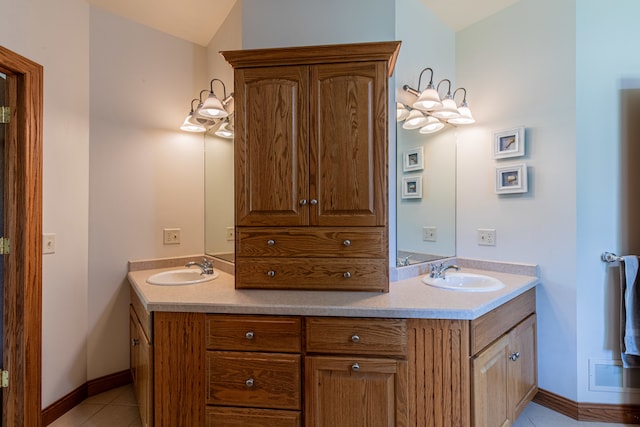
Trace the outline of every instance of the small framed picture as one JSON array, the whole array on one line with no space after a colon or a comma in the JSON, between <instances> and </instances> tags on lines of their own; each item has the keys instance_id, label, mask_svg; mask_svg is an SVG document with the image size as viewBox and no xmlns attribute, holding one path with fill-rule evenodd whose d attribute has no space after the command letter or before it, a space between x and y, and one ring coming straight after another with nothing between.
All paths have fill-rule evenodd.
<instances>
[{"instance_id":1,"label":"small framed picture","mask_svg":"<svg viewBox=\"0 0 640 427\"><path fill-rule=\"evenodd\" d=\"M527 176L527 166L523 163L506 166L496 167L496 173L495 192L498 194L526 193L528 191Z\"/></svg>"},{"instance_id":2,"label":"small framed picture","mask_svg":"<svg viewBox=\"0 0 640 427\"><path fill-rule=\"evenodd\" d=\"M525 127L520 127L518 128L495 132L494 134L493 153L494 159L506 158L524 156L525 136Z\"/></svg>"},{"instance_id":3,"label":"small framed picture","mask_svg":"<svg viewBox=\"0 0 640 427\"><path fill-rule=\"evenodd\" d=\"M406 172L424 169L424 160L423 147L418 147L405 151L403 154L403 171Z\"/></svg>"},{"instance_id":4,"label":"small framed picture","mask_svg":"<svg viewBox=\"0 0 640 427\"><path fill-rule=\"evenodd\" d=\"M402 180L402 199L417 199L422 198L422 175L415 175L417 176L403 177Z\"/></svg>"}]
</instances>

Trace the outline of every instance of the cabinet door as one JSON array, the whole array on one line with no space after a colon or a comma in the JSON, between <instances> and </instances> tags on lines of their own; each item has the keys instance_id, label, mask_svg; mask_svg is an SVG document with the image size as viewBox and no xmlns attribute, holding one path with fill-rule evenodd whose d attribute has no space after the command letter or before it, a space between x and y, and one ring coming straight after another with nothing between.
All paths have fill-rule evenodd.
<instances>
[{"instance_id":1,"label":"cabinet door","mask_svg":"<svg viewBox=\"0 0 640 427\"><path fill-rule=\"evenodd\" d=\"M142 425L147 427L153 425L152 420L152 412L151 408L152 400L151 368L152 360L151 348L133 308L130 308L130 333L131 343L130 358L131 372L135 395L138 403Z\"/></svg>"},{"instance_id":2,"label":"cabinet door","mask_svg":"<svg viewBox=\"0 0 640 427\"><path fill-rule=\"evenodd\" d=\"M536 348L536 316L532 315L522 322L511 332L510 359L509 365L510 369L510 386L509 395L512 400L510 405L513 409L513 420L517 418L537 392L537 371Z\"/></svg>"},{"instance_id":3,"label":"cabinet door","mask_svg":"<svg viewBox=\"0 0 640 427\"><path fill-rule=\"evenodd\" d=\"M236 226L259 225L285 226L308 225L308 203L308 66L286 66L242 69L235 70L235 174L236 196Z\"/></svg>"},{"instance_id":4,"label":"cabinet door","mask_svg":"<svg viewBox=\"0 0 640 427\"><path fill-rule=\"evenodd\" d=\"M305 386L305 426L310 427L345 427L386 426L391 427L407 425L406 402L407 374L407 362L389 359L350 358L344 357L306 357L305 362L306 381Z\"/></svg>"},{"instance_id":5,"label":"cabinet door","mask_svg":"<svg viewBox=\"0 0 640 427\"><path fill-rule=\"evenodd\" d=\"M310 199L317 202L310 207L310 220L312 224L323 226L381 226L386 224L387 171L387 81L385 62L379 61L319 65L311 67L311 104L310 141L311 145L310 188Z\"/></svg>"},{"instance_id":6,"label":"cabinet door","mask_svg":"<svg viewBox=\"0 0 640 427\"><path fill-rule=\"evenodd\" d=\"M472 360L473 382L472 415L472 426L477 427L506 427L512 424L510 404L508 393L510 353L509 348L510 339L509 335L505 335L499 340L487 348Z\"/></svg>"}]
</instances>

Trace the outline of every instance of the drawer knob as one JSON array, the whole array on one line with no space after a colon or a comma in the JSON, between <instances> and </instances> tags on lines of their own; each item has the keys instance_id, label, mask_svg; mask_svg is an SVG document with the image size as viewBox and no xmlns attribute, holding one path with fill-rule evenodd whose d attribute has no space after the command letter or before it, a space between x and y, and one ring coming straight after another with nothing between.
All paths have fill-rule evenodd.
<instances>
[{"instance_id":1,"label":"drawer knob","mask_svg":"<svg viewBox=\"0 0 640 427\"><path fill-rule=\"evenodd\" d=\"M255 335L253 331L249 331L245 333L245 338L249 340L253 340Z\"/></svg>"},{"instance_id":2,"label":"drawer knob","mask_svg":"<svg viewBox=\"0 0 640 427\"><path fill-rule=\"evenodd\" d=\"M355 343L359 343L360 341L360 337L357 335L353 335L351 338L352 342Z\"/></svg>"},{"instance_id":3,"label":"drawer knob","mask_svg":"<svg viewBox=\"0 0 640 427\"><path fill-rule=\"evenodd\" d=\"M515 362L520 356L520 353L518 352L513 352L509 357L510 360Z\"/></svg>"},{"instance_id":4,"label":"drawer knob","mask_svg":"<svg viewBox=\"0 0 640 427\"><path fill-rule=\"evenodd\" d=\"M350 240L346 239L348 240L344 240L343 244L345 247L349 247L351 244Z\"/></svg>"},{"instance_id":5,"label":"drawer knob","mask_svg":"<svg viewBox=\"0 0 640 427\"><path fill-rule=\"evenodd\" d=\"M268 247L269 246L273 246L275 245L275 241L271 239L270 238L267 242Z\"/></svg>"},{"instance_id":6,"label":"drawer knob","mask_svg":"<svg viewBox=\"0 0 640 427\"><path fill-rule=\"evenodd\" d=\"M255 382L253 378L250 378L245 381L245 383L246 387L250 388L254 386Z\"/></svg>"},{"instance_id":7,"label":"drawer knob","mask_svg":"<svg viewBox=\"0 0 640 427\"><path fill-rule=\"evenodd\" d=\"M311 199L310 204L315 206L316 204L317 206L318 201L315 199Z\"/></svg>"},{"instance_id":8,"label":"drawer knob","mask_svg":"<svg viewBox=\"0 0 640 427\"><path fill-rule=\"evenodd\" d=\"M267 272L268 277L275 277L276 274L274 270L271 270Z\"/></svg>"},{"instance_id":9,"label":"drawer knob","mask_svg":"<svg viewBox=\"0 0 640 427\"><path fill-rule=\"evenodd\" d=\"M134 347L138 345L139 344L139 340L137 339L131 339L131 343L132 347Z\"/></svg>"},{"instance_id":10,"label":"drawer knob","mask_svg":"<svg viewBox=\"0 0 640 427\"><path fill-rule=\"evenodd\" d=\"M299 201L299 205L302 206L303 206L307 204L307 200L306 199L302 199Z\"/></svg>"},{"instance_id":11,"label":"drawer knob","mask_svg":"<svg viewBox=\"0 0 640 427\"><path fill-rule=\"evenodd\" d=\"M346 272L343 274L344 278L349 279L351 277L351 273L350 272Z\"/></svg>"},{"instance_id":12,"label":"drawer knob","mask_svg":"<svg viewBox=\"0 0 640 427\"><path fill-rule=\"evenodd\" d=\"M352 371L357 372L360 370L360 367L358 363L356 361L352 366L352 368L351 366Z\"/></svg>"}]
</instances>

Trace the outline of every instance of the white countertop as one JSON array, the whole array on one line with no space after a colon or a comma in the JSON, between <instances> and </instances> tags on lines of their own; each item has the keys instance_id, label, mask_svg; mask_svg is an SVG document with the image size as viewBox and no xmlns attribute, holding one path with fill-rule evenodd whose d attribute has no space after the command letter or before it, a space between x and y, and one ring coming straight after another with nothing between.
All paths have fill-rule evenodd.
<instances>
[{"instance_id":1,"label":"white countertop","mask_svg":"<svg viewBox=\"0 0 640 427\"><path fill-rule=\"evenodd\" d=\"M495 277L506 285L503 289L491 292L462 292L435 288L422 283L421 276L390 283L388 293L365 292L258 290L235 289L233 276L217 269L219 276L214 280L198 284L175 286L163 286L147 284L146 278L155 273L173 268L133 271L128 274L130 283L148 311L204 312L209 313L284 315L364 317L454 319L473 320L538 285L537 277L466 268L461 271Z\"/></svg>"}]
</instances>

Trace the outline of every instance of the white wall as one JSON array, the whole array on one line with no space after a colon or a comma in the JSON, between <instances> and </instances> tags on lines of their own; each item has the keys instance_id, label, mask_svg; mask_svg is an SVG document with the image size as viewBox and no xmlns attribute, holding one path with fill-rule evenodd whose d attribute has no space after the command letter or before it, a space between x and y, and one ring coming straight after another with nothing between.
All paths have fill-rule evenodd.
<instances>
[{"instance_id":1,"label":"white wall","mask_svg":"<svg viewBox=\"0 0 640 427\"><path fill-rule=\"evenodd\" d=\"M457 79L469 89L469 102L478 124L459 130L458 167L457 255L461 257L532 263L540 265L541 286L537 289L539 387L577 401L577 326L576 209L576 167L575 0L522 0L513 6L457 34ZM495 166L523 161L529 167L529 192L521 195L494 195ZM492 131L521 126L526 126L526 157L496 161L491 157ZM495 247L476 245L477 228L495 228L497 234ZM597 256L587 261L600 268Z\"/></svg>"},{"instance_id":2,"label":"white wall","mask_svg":"<svg viewBox=\"0 0 640 427\"><path fill-rule=\"evenodd\" d=\"M46 406L86 381L87 294L88 228L89 86L89 5L73 0L54 2L43 0L0 0L0 44L44 66L43 181L43 232L57 234L56 253L43 256L43 313L42 404Z\"/></svg>"},{"instance_id":3,"label":"white wall","mask_svg":"<svg viewBox=\"0 0 640 427\"><path fill-rule=\"evenodd\" d=\"M636 394L622 394L588 391L588 359L619 359L618 337L614 334L618 331L618 271L599 261L600 254L606 250L624 254L628 249L623 244L625 231L621 230L620 191L620 165L621 145L620 90L626 81L640 79L640 56L635 53L640 34L637 18L640 14L640 4L633 0L615 0L605 4L592 0L577 1L577 70L576 77L577 99L577 230L578 236L576 257L577 261L578 349L578 392L580 401L640 403L640 396Z\"/></svg>"},{"instance_id":4,"label":"white wall","mask_svg":"<svg viewBox=\"0 0 640 427\"><path fill-rule=\"evenodd\" d=\"M189 103L206 84L206 48L201 47L134 23L98 9L91 8L91 124L89 233L89 295L88 380L129 368L128 329L129 286L126 277L128 260L204 253L204 213L203 136L178 130L190 108ZM182 243L178 245L163 245L163 228L180 228Z\"/></svg>"}]
</instances>

